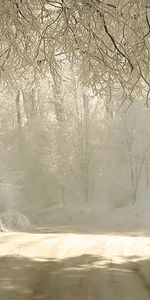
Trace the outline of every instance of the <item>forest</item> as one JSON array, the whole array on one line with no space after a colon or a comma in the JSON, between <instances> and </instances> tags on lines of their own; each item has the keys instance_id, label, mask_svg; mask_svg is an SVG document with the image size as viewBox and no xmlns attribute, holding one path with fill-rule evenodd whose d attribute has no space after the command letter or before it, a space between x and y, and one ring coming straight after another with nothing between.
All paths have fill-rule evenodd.
<instances>
[{"instance_id":1,"label":"forest","mask_svg":"<svg viewBox=\"0 0 150 300\"><path fill-rule=\"evenodd\" d=\"M0 0L0 271L0 299L45 300L50 299L55 300L148 300L150 296L149 252L150 204L149 198L150 190L150 26L150 0ZM32 287L27 281L31 279L34 272L38 274ZM119 278L123 271L127 272L124 276L124 280ZM124 293L125 285L129 287L128 294ZM9 276L9 267L12 271Z\"/></svg>"}]
</instances>

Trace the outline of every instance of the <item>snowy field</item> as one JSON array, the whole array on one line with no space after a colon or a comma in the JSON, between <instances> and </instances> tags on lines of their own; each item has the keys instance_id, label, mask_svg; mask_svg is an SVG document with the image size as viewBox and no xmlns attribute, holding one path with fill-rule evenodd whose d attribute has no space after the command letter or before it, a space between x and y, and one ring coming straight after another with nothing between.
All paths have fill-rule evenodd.
<instances>
[{"instance_id":1,"label":"snowy field","mask_svg":"<svg viewBox=\"0 0 150 300\"><path fill-rule=\"evenodd\" d=\"M42 227L47 226L48 229L45 231L43 227L42 233L47 232L48 233L50 227L50 231L55 232L72 232L97 233L103 233L108 234L117 233L121 234L146 235L150 236L150 208L149 203L143 201L140 203L137 202L135 205L130 205L126 207L114 208L109 204L105 203L104 205L94 202L78 206L72 203L70 206L55 206L49 210L47 210L42 214L35 216L35 224L39 224Z\"/></svg>"}]
</instances>

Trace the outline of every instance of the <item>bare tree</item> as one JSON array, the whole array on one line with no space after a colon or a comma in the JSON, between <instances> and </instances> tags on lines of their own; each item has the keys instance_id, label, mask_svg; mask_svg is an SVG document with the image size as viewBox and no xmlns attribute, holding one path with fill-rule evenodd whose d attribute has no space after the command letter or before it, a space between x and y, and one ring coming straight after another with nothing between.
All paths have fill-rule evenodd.
<instances>
[{"instance_id":1,"label":"bare tree","mask_svg":"<svg viewBox=\"0 0 150 300\"><path fill-rule=\"evenodd\" d=\"M59 73L59 58L78 65L80 72L80 77L84 76L84 80L98 93L102 90L104 92L111 88L116 84L122 89L122 95L121 104L128 98L131 104L137 95L144 99L147 106L149 105L150 84L149 71L149 50L150 42L149 38L150 30L150 6L148 0L139 1L115 0L111 1L89 0L58 0L57 2L53 0L46 0L24 1L20 0L10 1L11 0L4 1L0 1L1 10L0 37L1 41L0 54L0 70L1 78L4 82L16 79L31 71L34 77L35 72L45 72L46 68L50 68L51 72Z\"/></svg>"}]
</instances>

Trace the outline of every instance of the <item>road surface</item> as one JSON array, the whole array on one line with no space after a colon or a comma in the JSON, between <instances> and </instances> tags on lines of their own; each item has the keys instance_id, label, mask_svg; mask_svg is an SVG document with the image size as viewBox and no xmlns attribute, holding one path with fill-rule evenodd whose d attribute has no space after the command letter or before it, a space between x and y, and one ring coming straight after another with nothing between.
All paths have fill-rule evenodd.
<instances>
[{"instance_id":1,"label":"road surface","mask_svg":"<svg viewBox=\"0 0 150 300\"><path fill-rule=\"evenodd\" d=\"M150 237L145 237L118 236L112 235L86 234L63 233L59 234L4 233L3 233L0 233L0 300L71 300L150 300Z\"/></svg>"}]
</instances>

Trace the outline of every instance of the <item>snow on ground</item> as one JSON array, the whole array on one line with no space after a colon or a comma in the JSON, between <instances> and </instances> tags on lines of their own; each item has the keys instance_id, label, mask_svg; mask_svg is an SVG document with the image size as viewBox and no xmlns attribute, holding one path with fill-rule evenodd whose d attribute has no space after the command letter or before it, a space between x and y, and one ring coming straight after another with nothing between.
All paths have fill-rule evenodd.
<instances>
[{"instance_id":1,"label":"snow on ground","mask_svg":"<svg viewBox=\"0 0 150 300\"><path fill-rule=\"evenodd\" d=\"M0 300L90 300L150 300L150 236L149 232L150 224L150 213L148 207L142 207L138 204L134 206L121 208L101 207L88 204L78 207L72 205L65 207L60 207L48 211L36 216L37 218L35 233L15 232L6 232L0 233ZM14 214L11 219L8 215L12 231L12 225L17 226L17 230L21 230L20 226L28 225L28 219ZM41 228L40 222L46 226Z\"/></svg>"},{"instance_id":2,"label":"snow on ground","mask_svg":"<svg viewBox=\"0 0 150 300\"><path fill-rule=\"evenodd\" d=\"M126 207L117 208L113 208L110 206L105 205L104 207L99 204L89 204L91 203L78 206L73 205L58 208L58 209L46 211L42 216L38 216L38 220L41 220L41 223L50 226L67 226L83 228L88 232L92 231L99 232L134 232L138 231L142 232L146 231L149 232L150 226L150 208L148 205L144 205L144 203L140 204L136 203L135 205L131 205Z\"/></svg>"},{"instance_id":3,"label":"snow on ground","mask_svg":"<svg viewBox=\"0 0 150 300\"><path fill-rule=\"evenodd\" d=\"M20 255L22 256L36 259L41 258L48 258L63 259L67 257L73 257L86 254L102 256L102 257L109 258L114 255L114 259L118 261L123 258L134 256L140 257L150 257L150 237L140 237L115 235L83 234L68 233L56 234L39 234L7 232L0 235L0 256L15 255Z\"/></svg>"},{"instance_id":4,"label":"snow on ground","mask_svg":"<svg viewBox=\"0 0 150 300\"><path fill-rule=\"evenodd\" d=\"M150 237L139 236L139 237L120 235L110 235L71 233L53 234L39 234L8 232L0 234L0 299L5 300L11 299L14 300L31 300L35 299L42 300L77 300L150 300Z\"/></svg>"}]
</instances>

